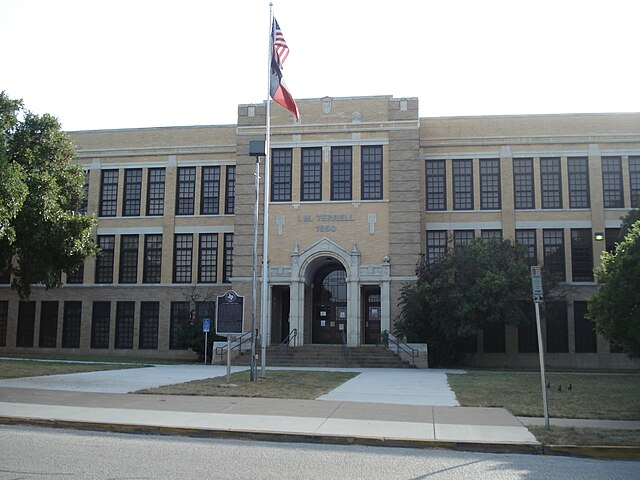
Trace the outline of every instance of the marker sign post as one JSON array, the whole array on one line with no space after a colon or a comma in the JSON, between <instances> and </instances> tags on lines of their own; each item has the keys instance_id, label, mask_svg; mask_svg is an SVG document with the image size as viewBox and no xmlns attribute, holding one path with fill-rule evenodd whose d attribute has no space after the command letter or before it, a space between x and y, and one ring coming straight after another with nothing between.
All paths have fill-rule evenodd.
<instances>
[{"instance_id":1,"label":"marker sign post","mask_svg":"<svg viewBox=\"0 0 640 480\"><path fill-rule=\"evenodd\" d=\"M541 267L539 266L532 266L531 269L532 294L535 307L537 330L537 334L539 354L542 389L543 404L545 423L545 427L548 431L550 427L549 421L548 404L546 390L545 370L544 365L544 357L541 328L539 305L544 302Z\"/></svg>"},{"instance_id":2,"label":"marker sign post","mask_svg":"<svg viewBox=\"0 0 640 480\"><path fill-rule=\"evenodd\" d=\"M204 354L204 363L206 366L207 360L207 356L208 338L208 334L210 330L210 319L208 318L203 318L202 323L203 332L205 333Z\"/></svg>"},{"instance_id":3,"label":"marker sign post","mask_svg":"<svg viewBox=\"0 0 640 480\"><path fill-rule=\"evenodd\" d=\"M235 291L231 290L222 295L217 297L216 334L227 337L227 384L230 384L231 364L231 345L232 337L242 335L244 319L244 297L238 296Z\"/></svg>"}]
</instances>

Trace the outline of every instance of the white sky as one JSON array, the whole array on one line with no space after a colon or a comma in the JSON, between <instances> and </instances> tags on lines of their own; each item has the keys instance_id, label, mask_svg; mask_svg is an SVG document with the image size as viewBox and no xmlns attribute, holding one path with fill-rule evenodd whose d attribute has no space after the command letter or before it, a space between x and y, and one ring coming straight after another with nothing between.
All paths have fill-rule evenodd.
<instances>
[{"instance_id":1,"label":"white sky","mask_svg":"<svg viewBox=\"0 0 640 480\"><path fill-rule=\"evenodd\" d=\"M290 49L283 76L295 99L371 95L420 98L420 116L484 115L517 113L640 112L640 1L636 0L509 0L396 0L383 2L378 0L274 0L274 11ZM269 0L0 0L0 88L12 98L23 98L28 109L38 113L51 113L60 119L65 130L236 123L237 104L262 102L266 99Z\"/></svg>"}]
</instances>

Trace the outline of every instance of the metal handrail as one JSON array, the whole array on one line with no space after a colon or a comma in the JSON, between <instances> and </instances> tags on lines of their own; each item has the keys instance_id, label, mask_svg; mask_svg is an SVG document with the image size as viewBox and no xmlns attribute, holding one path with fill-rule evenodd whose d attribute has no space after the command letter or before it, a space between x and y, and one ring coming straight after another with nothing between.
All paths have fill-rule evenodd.
<instances>
[{"instance_id":1,"label":"metal handrail","mask_svg":"<svg viewBox=\"0 0 640 480\"><path fill-rule=\"evenodd\" d=\"M348 359L348 346L346 338L346 335L344 330L342 330L341 333L341 341L343 349L343 358L344 356L345 367L348 367L349 360Z\"/></svg>"},{"instance_id":2,"label":"metal handrail","mask_svg":"<svg viewBox=\"0 0 640 480\"><path fill-rule=\"evenodd\" d=\"M231 351L238 349L238 353L242 355L242 345L248 342L251 342L252 337L252 333L253 332L249 331L238 337L231 342ZM223 357L227 350L227 345L226 345L216 347L215 351L215 355L218 356ZM212 362L213 364L213 357Z\"/></svg>"},{"instance_id":3,"label":"metal handrail","mask_svg":"<svg viewBox=\"0 0 640 480\"><path fill-rule=\"evenodd\" d=\"M412 365L415 366L415 358L419 356L419 350L415 349L411 347L407 344L400 341L397 337L387 330L384 330L382 335L384 336L382 340L385 347L391 349L389 346L390 343L395 345L396 354L399 356L401 350L410 355Z\"/></svg>"},{"instance_id":4,"label":"metal handrail","mask_svg":"<svg viewBox=\"0 0 640 480\"><path fill-rule=\"evenodd\" d=\"M287 352L292 340L294 348L297 344L297 337L298 333L297 328L294 328L280 344L275 348L276 360L279 365L280 359L280 354L282 349L285 349Z\"/></svg>"}]
</instances>

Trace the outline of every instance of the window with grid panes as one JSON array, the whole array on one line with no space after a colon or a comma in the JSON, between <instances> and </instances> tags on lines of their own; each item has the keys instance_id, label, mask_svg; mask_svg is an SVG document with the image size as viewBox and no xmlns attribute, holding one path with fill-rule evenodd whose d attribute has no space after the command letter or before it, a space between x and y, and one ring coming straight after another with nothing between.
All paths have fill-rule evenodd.
<instances>
[{"instance_id":1,"label":"window with grid panes","mask_svg":"<svg viewBox=\"0 0 640 480\"><path fill-rule=\"evenodd\" d=\"M481 230L481 239L486 241L493 240L498 240L498 241L502 240L502 230L500 229L485 229Z\"/></svg>"},{"instance_id":2,"label":"window with grid panes","mask_svg":"<svg viewBox=\"0 0 640 480\"><path fill-rule=\"evenodd\" d=\"M0 346L5 347L6 345L7 332L8 320L8 301L0 301Z\"/></svg>"},{"instance_id":3,"label":"window with grid panes","mask_svg":"<svg viewBox=\"0 0 640 480\"><path fill-rule=\"evenodd\" d=\"M86 216L88 205L89 187L90 175L90 171L85 169L84 174L84 181L83 196L81 206L78 212Z\"/></svg>"},{"instance_id":4,"label":"window with grid panes","mask_svg":"<svg viewBox=\"0 0 640 480\"><path fill-rule=\"evenodd\" d=\"M171 302L170 323L170 330L169 349L186 349L187 347L181 344L178 340L180 330L189 323L190 315L190 306L189 302Z\"/></svg>"},{"instance_id":5,"label":"window with grid panes","mask_svg":"<svg viewBox=\"0 0 640 480\"><path fill-rule=\"evenodd\" d=\"M591 229L571 229L571 242L572 280L575 282L590 282L594 280L593 271L593 257L592 244Z\"/></svg>"},{"instance_id":6,"label":"window with grid panes","mask_svg":"<svg viewBox=\"0 0 640 480\"><path fill-rule=\"evenodd\" d=\"M200 213L203 215L215 215L219 214L220 179L220 166L207 166L202 168L201 202L200 207Z\"/></svg>"},{"instance_id":7,"label":"window with grid panes","mask_svg":"<svg viewBox=\"0 0 640 480\"><path fill-rule=\"evenodd\" d=\"M202 233L199 238L199 255L198 278L198 283L217 283L217 261L218 235L214 233Z\"/></svg>"},{"instance_id":8,"label":"window with grid panes","mask_svg":"<svg viewBox=\"0 0 640 480\"><path fill-rule=\"evenodd\" d=\"M474 230L454 230L453 235L453 242L454 246L459 246L468 245L472 243L475 237L475 233Z\"/></svg>"},{"instance_id":9,"label":"window with grid panes","mask_svg":"<svg viewBox=\"0 0 640 480\"><path fill-rule=\"evenodd\" d=\"M119 283L137 283L137 278L138 254L139 237L138 235L121 235L120 255L119 278Z\"/></svg>"},{"instance_id":10,"label":"window with grid panes","mask_svg":"<svg viewBox=\"0 0 640 480\"><path fill-rule=\"evenodd\" d=\"M514 200L514 209L534 209L534 188L533 165L533 159L529 158L524 158L520 159L513 159Z\"/></svg>"},{"instance_id":11,"label":"window with grid panes","mask_svg":"<svg viewBox=\"0 0 640 480\"><path fill-rule=\"evenodd\" d=\"M223 283L230 283L232 278L233 270L233 233L225 233L224 236L223 264Z\"/></svg>"},{"instance_id":12,"label":"window with grid panes","mask_svg":"<svg viewBox=\"0 0 640 480\"><path fill-rule=\"evenodd\" d=\"M126 169L124 179L123 213L123 216L139 216L141 209L141 199L142 177L142 169Z\"/></svg>"},{"instance_id":13,"label":"window with grid panes","mask_svg":"<svg viewBox=\"0 0 640 480\"><path fill-rule=\"evenodd\" d=\"M544 266L548 271L553 273L559 281L564 281L566 277L565 266L564 231L561 229L543 229L543 242Z\"/></svg>"},{"instance_id":14,"label":"window with grid panes","mask_svg":"<svg viewBox=\"0 0 640 480\"><path fill-rule=\"evenodd\" d=\"M174 283L191 283L192 275L193 234L176 234L174 240L174 266L173 279Z\"/></svg>"},{"instance_id":15,"label":"window with grid panes","mask_svg":"<svg viewBox=\"0 0 640 480\"><path fill-rule=\"evenodd\" d=\"M500 210L501 206L500 163L499 159L480 159L479 163L480 175L480 206L482 210Z\"/></svg>"},{"instance_id":16,"label":"window with grid panes","mask_svg":"<svg viewBox=\"0 0 640 480\"><path fill-rule=\"evenodd\" d=\"M114 347L117 349L132 349L133 347L134 326L135 312L135 302L129 301L124 302L117 302L116 309L115 338L115 343Z\"/></svg>"},{"instance_id":17,"label":"window with grid panes","mask_svg":"<svg viewBox=\"0 0 640 480\"><path fill-rule=\"evenodd\" d=\"M64 301L63 319L62 342L62 348L80 348L80 338L82 318L82 301Z\"/></svg>"},{"instance_id":18,"label":"window with grid panes","mask_svg":"<svg viewBox=\"0 0 640 480\"><path fill-rule=\"evenodd\" d=\"M446 210L446 168L444 160L428 160L425 165L426 201L426 210L431 211Z\"/></svg>"},{"instance_id":19,"label":"window with grid panes","mask_svg":"<svg viewBox=\"0 0 640 480\"><path fill-rule=\"evenodd\" d=\"M568 173L569 203L569 208L590 208L589 184L588 157L570 157L567 159Z\"/></svg>"},{"instance_id":20,"label":"window with grid panes","mask_svg":"<svg viewBox=\"0 0 640 480\"><path fill-rule=\"evenodd\" d=\"M147 198L147 216L162 216L164 213L165 178L165 168L150 168L148 171Z\"/></svg>"},{"instance_id":21,"label":"window with grid panes","mask_svg":"<svg viewBox=\"0 0 640 480\"><path fill-rule=\"evenodd\" d=\"M621 157L602 157L601 161L602 165L603 197L603 203L605 208L622 208L624 205Z\"/></svg>"},{"instance_id":22,"label":"window with grid panes","mask_svg":"<svg viewBox=\"0 0 640 480\"><path fill-rule=\"evenodd\" d=\"M16 343L16 347L33 347L35 322L35 313L36 301L19 301Z\"/></svg>"},{"instance_id":23,"label":"window with grid panes","mask_svg":"<svg viewBox=\"0 0 640 480\"><path fill-rule=\"evenodd\" d=\"M160 283L161 279L162 247L162 234L147 234L145 237L144 256L143 273L143 283Z\"/></svg>"},{"instance_id":24,"label":"window with grid panes","mask_svg":"<svg viewBox=\"0 0 640 480\"><path fill-rule=\"evenodd\" d=\"M84 264L82 264L73 271L67 274L66 279L66 284L82 284L84 281Z\"/></svg>"},{"instance_id":25,"label":"window with grid panes","mask_svg":"<svg viewBox=\"0 0 640 480\"><path fill-rule=\"evenodd\" d=\"M99 235L97 238L97 243L101 251L96 257L95 283L113 283L114 252L115 244L115 235Z\"/></svg>"},{"instance_id":26,"label":"window with grid panes","mask_svg":"<svg viewBox=\"0 0 640 480\"><path fill-rule=\"evenodd\" d=\"M594 322L587 317L587 301L574 301L574 327L575 349L575 353L597 353L597 338Z\"/></svg>"},{"instance_id":27,"label":"window with grid panes","mask_svg":"<svg viewBox=\"0 0 640 480\"><path fill-rule=\"evenodd\" d=\"M562 208L561 166L560 163L560 158L540 158L540 170L541 190L542 200L541 205L543 209L558 209Z\"/></svg>"},{"instance_id":28,"label":"window with grid panes","mask_svg":"<svg viewBox=\"0 0 640 480\"><path fill-rule=\"evenodd\" d=\"M179 167L178 170L177 193L176 202L176 215L194 215L195 195L196 173L196 167Z\"/></svg>"},{"instance_id":29,"label":"window with grid panes","mask_svg":"<svg viewBox=\"0 0 640 480\"><path fill-rule=\"evenodd\" d=\"M612 253L615 249L618 242L618 237L620 232L620 228L605 228L605 250Z\"/></svg>"},{"instance_id":30,"label":"window with grid panes","mask_svg":"<svg viewBox=\"0 0 640 480\"><path fill-rule=\"evenodd\" d=\"M235 210L235 166L226 166L226 178L225 211L226 214L234 214Z\"/></svg>"},{"instance_id":31,"label":"window with grid panes","mask_svg":"<svg viewBox=\"0 0 640 480\"><path fill-rule=\"evenodd\" d=\"M447 237L447 231L444 230L440 231L427 231L427 241L426 246L428 263L434 263L442 259L446 255Z\"/></svg>"},{"instance_id":32,"label":"window with grid panes","mask_svg":"<svg viewBox=\"0 0 640 480\"><path fill-rule=\"evenodd\" d=\"M140 311L139 347L141 349L158 349L159 311L159 302L141 302Z\"/></svg>"},{"instance_id":33,"label":"window with grid panes","mask_svg":"<svg viewBox=\"0 0 640 480\"><path fill-rule=\"evenodd\" d=\"M361 150L361 196L362 200L379 200L383 198L383 167L382 146L363 146Z\"/></svg>"},{"instance_id":34,"label":"window with grid panes","mask_svg":"<svg viewBox=\"0 0 640 480\"><path fill-rule=\"evenodd\" d=\"M640 207L640 156L629 156L629 177L630 183L631 205L632 208L636 208Z\"/></svg>"},{"instance_id":35,"label":"window with grid panes","mask_svg":"<svg viewBox=\"0 0 640 480\"><path fill-rule=\"evenodd\" d=\"M454 210L469 210L473 209L473 171L472 160L453 160L452 164L453 186L453 206Z\"/></svg>"},{"instance_id":36,"label":"window with grid panes","mask_svg":"<svg viewBox=\"0 0 640 480\"><path fill-rule=\"evenodd\" d=\"M58 312L58 301L43 301L41 304L39 341L39 348L55 348L57 340Z\"/></svg>"},{"instance_id":37,"label":"window with grid panes","mask_svg":"<svg viewBox=\"0 0 640 480\"><path fill-rule=\"evenodd\" d=\"M537 265L537 254L536 229L516 229L515 232L515 239L517 243L519 243L527 248L527 258L531 265Z\"/></svg>"},{"instance_id":38,"label":"window with grid panes","mask_svg":"<svg viewBox=\"0 0 640 480\"><path fill-rule=\"evenodd\" d=\"M544 315L546 327L547 353L568 353L568 327L567 304L563 301L547 301L544 305Z\"/></svg>"},{"instance_id":39,"label":"window with grid panes","mask_svg":"<svg viewBox=\"0 0 640 480\"><path fill-rule=\"evenodd\" d=\"M99 210L99 216L104 217L112 217L116 216L117 204L118 176L118 170L102 170L101 175L101 186Z\"/></svg>"},{"instance_id":40,"label":"window with grid panes","mask_svg":"<svg viewBox=\"0 0 640 480\"><path fill-rule=\"evenodd\" d=\"M92 307L91 343L91 349L104 349L109 348L110 324L110 316L111 306L110 302L100 301L94 301Z\"/></svg>"},{"instance_id":41,"label":"window with grid panes","mask_svg":"<svg viewBox=\"0 0 640 480\"><path fill-rule=\"evenodd\" d=\"M286 202L291 201L292 181L292 149L273 149L271 161L271 201L276 202Z\"/></svg>"},{"instance_id":42,"label":"window with grid panes","mask_svg":"<svg viewBox=\"0 0 640 480\"><path fill-rule=\"evenodd\" d=\"M332 147L331 152L331 200L352 200L352 147Z\"/></svg>"},{"instance_id":43,"label":"window with grid panes","mask_svg":"<svg viewBox=\"0 0 640 480\"><path fill-rule=\"evenodd\" d=\"M301 155L301 201L318 201L322 200L322 151L321 147L314 147L312 148L302 148Z\"/></svg>"}]
</instances>

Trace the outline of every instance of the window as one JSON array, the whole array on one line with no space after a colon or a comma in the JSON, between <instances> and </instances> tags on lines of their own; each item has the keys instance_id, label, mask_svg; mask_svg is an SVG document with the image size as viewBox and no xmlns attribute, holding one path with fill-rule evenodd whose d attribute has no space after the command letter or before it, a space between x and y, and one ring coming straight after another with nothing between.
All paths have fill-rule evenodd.
<instances>
[{"instance_id":1,"label":"window","mask_svg":"<svg viewBox=\"0 0 640 480\"><path fill-rule=\"evenodd\" d=\"M139 349L157 349L158 347L159 310L159 302L141 302L140 317L139 344Z\"/></svg>"},{"instance_id":2,"label":"window","mask_svg":"<svg viewBox=\"0 0 640 480\"><path fill-rule=\"evenodd\" d=\"M529 302L523 302L523 309L526 319L522 324L518 325L518 353L538 353L537 324L535 314L534 306L532 302L528 301Z\"/></svg>"},{"instance_id":3,"label":"window","mask_svg":"<svg viewBox=\"0 0 640 480\"><path fill-rule=\"evenodd\" d=\"M431 211L446 210L446 169L444 160L435 160L433 161L427 161L425 166L426 178L426 210Z\"/></svg>"},{"instance_id":4,"label":"window","mask_svg":"<svg viewBox=\"0 0 640 480\"><path fill-rule=\"evenodd\" d=\"M80 340L82 313L82 301L66 301L64 304L63 320L62 343L62 348L80 348Z\"/></svg>"},{"instance_id":5,"label":"window","mask_svg":"<svg viewBox=\"0 0 640 480\"><path fill-rule=\"evenodd\" d=\"M322 150L319 146L312 148L302 148L301 173L301 201L318 201L322 200Z\"/></svg>"},{"instance_id":6,"label":"window","mask_svg":"<svg viewBox=\"0 0 640 480\"><path fill-rule=\"evenodd\" d=\"M176 215L194 215L195 193L195 183L196 171L195 167L179 167L178 170L177 193L176 204Z\"/></svg>"},{"instance_id":7,"label":"window","mask_svg":"<svg viewBox=\"0 0 640 480\"><path fill-rule=\"evenodd\" d=\"M589 183L588 158L584 157L570 157L567 159L568 165L569 208L590 208Z\"/></svg>"},{"instance_id":8,"label":"window","mask_svg":"<svg viewBox=\"0 0 640 480\"><path fill-rule=\"evenodd\" d=\"M113 346L117 349L133 349L134 322L135 302L129 301L124 302L117 302L116 309L115 340L115 345Z\"/></svg>"},{"instance_id":9,"label":"window","mask_svg":"<svg viewBox=\"0 0 640 480\"><path fill-rule=\"evenodd\" d=\"M591 229L571 229L571 246L572 268L572 280L575 282L590 282L594 280L593 271L593 257L592 248Z\"/></svg>"},{"instance_id":10,"label":"window","mask_svg":"<svg viewBox=\"0 0 640 480\"><path fill-rule=\"evenodd\" d=\"M602 157L602 170L603 192L603 203L605 208L620 208L624 207L621 157Z\"/></svg>"},{"instance_id":11,"label":"window","mask_svg":"<svg viewBox=\"0 0 640 480\"><path fill-rule=\"evenodd\" d=\"M101 187L99 211L99 216L104 217L111 217L116 216L117 202L118 176L118 170L103 170L101 173Z\"/></svg>"},{"instance_id":12,"label":"window","mask_svg":"<svg viewBox=\"0 0 640 480\"><path fill-rule=\"evenodd\" d=\"M191 283L192 273L192 258L193 238L193 234L176 234L174 241L174 270L173 279L174 283Z\"/></svg>"},{"instance_id":13,"label":"window","mask_svg":"<svg viewBox=\"0 0 640 480\"><path fill-rule=\"evenodd\" d=\"M208 233L206 234L200 234L199 243L199 255L198 278L199 283L217 283L217 259L218 235L214 233Z\"/></svg>"},{"instance_id":14,"label":"window","mask_svg":"<svg viewBox=\"0 0 640 480\"><path fill-rule=\"evenodd\" d=\"M620 232L620 228L605 228L605 250L612 253L615 249L618 242L618 237Z\"/></svg>"},{"instance_id":15,"label":"window","mask_svg":"<svg viewBox=\"0 0 640 480\"><path fill-rule=\"evenodd\" d=\"M235 210L235 166L226 166L226 191L225 210L225 214L234 214Z\"/></svg>"},{"instance_id":16,"label":"window","mask_svg":"<svg viewBox=\"0 0 640 480\"><path fill-rule=\"evenodd\" d=\"M352 200L352 147L333 147L331 150L331 200Z\"/></svg>"},{"instance_id":17,"label":"window","mask_svg":"<svg viewBox=\"0 0 640 480\"><path fill-rule=\"evenodd\" d=\"M58 310L58 301L43 301L41 304L40 327L39 338L39 348L55 348L57 340Z\"/></svg>"},{"instance_id":18,"label":"window","mask_svg":"<svg viewBox=\"0 0 640 480\"><path fill-rule=\"evenodd\" d=\"M443 259L446 253L447 235L447 231L427 231L427 261L431 264Z\"/></svg>"},{"instance_id":19,"label":"window","mask_svg":"<svg viewBox=\"0 0 640 480\"><path fill-rule=\"evenodd\" d=\"M147 198L147 215L152 216L162 216L164 213L165 178L165 168L150 168L148 171Z\"/></svg>"},{"instance_id":20,"label":"window","mask_svg":"<svg viewBox=\"0 0 640 480\"><path fill-rule=\"evenodd\" d=\"M501 209L501 196L500 163L499 159L480 159L479 163L480 169L480 201L482 210L497 210Z\"/></svg>"},{"instance_id":21,"label":"window","mask_svg":"<svg viewBox=\"0 0 640 480\"><path fill-rule=\"evenodd\" d=\"M483 229L485 230L481 230L481 238L486 241L493 240L501 241L502 239L502 230L498 229Z\"/></svg>"},{"instance_id":22,"label":"window","mask_svg":"<svg viewBox=\"0 0 640 480\"><path fill-rule=\"evenodd\" d=\"M94 301L92 307L91 345L91 349L105 349L109 348L110 322L110 302L98 301Z\"/></svg>"},{"instance_id":23,"label":"window","mask_svg":"<svg viewBox=\"0 0 640 480\"><path fill-rule=\"evenodd\" d=\"M161 279L162 246L162 234L147 234L145 237L144 256L143 273L143 283L160 283Z\"/></svg>"},{"instance_id":24,"label":"window","mask_svg":"<svg viewBox=\"0 0 640 480\"><path fill-rule=\"evenodd\" d=\"M561 168L559 158L540 158L541 189L542 199L542 209L558 209L562 208Z\"/></svg>"},{"instance_id":25,"label":"window","mask_svg":"<svg viewBox=\"0 0 640 480\"><path fill-rule=\"evenodd\" d=\"M521 244L527 248L527 258L531 265L537 265L537 253L536 230L534 229L516 230L515 235L516 242Z\"/></svg>"},{"instance_id":26,"label":"window","mask_svg":"<svg viewBox=\"0 0 640 480\"><path fill-rule=\"evenodd\" d=\"M8 319L8 301L0 301L0 346L5 348L6 344L7 333Z\"/></svg>"},{"instance_id":27,"label":"window","mask_svg":"<svg viewBox=\"0 0 640 480\"><path fill-rule=\"evenodd\" d=\"M88 205L89 189L90 175L90 171L85 169L84 174L84 183L83 196L81 206L78 212L86 216Z\"/></svg>"},{"instance_id":28,"label":"window","mask_svg":"<svg viewBox=\"0 0 640 480\"><path fill-rule=\"evenodd\" d=\"M171 302L170 332L169 349L185 349L187 348L180 343L179 338L180 330L188 324L190 317L189 302Z\"/></svg>"},{"instance_id":29,"label":"window","mask_svg":"<svg viewBox=\"0 0 640 480\"><path fill-rule=\"evenodd\" d=\"M587 302L583 301L574 301L574 323L575 345L575 353L597 353L597 337L594 324L591 320L587 318Z\"/></svg>"},{"instance_id":30,"label":"window","mask_svg":"<svg viewBox=\"0 0 640 480\"><path fill-rule=\"evenodd\" d=\"M543 242L544 266L547 270L555 275L559 281L564 281L566 277L564 238L564 231L561 229L543 229Z\"/></svg>"},{"instance_id":31,"label":"window","mask_svg":"<svg viewBox=\"0 0 640 480\"><path fill-rule=\"evenodd\" d=\"M361 170L361 196L362 200L381 200L383 197L382 185L383 187L383 167L382 146L363 146L361 152L362 157Z\"/></svg>"},{"instance_id":32,"label":"window","mask_svg":"<svg viewBox=\"0 0 640 480\"><path fill-rule=\"evenodd\" d=\"M119 283L137 283L137 278L138 252L139 235L121 235L120 260Z\"/></svg>"},{"instance_id":33,"label":"window","mask_svg":"<svg viewBox=\"0 0 640 480\"><path fill-rule=\"evenodd\" d=\"M99 235L97 238L98 247L102 250L96 257L96 283L113 283L114 252L115 240L115 235Z\"/></svg>"},{"instance_id":34,"label":"window","mask_svg":"<svg viewBox=\"0 0 640 480\"><path fill-rule=\"evenodd\" d=\"M630 192L631 194L631 207L636 208L640 207L640 156L630 156L629 159Z\"/></svg>"},{"instance_id":35,"label":"window","mask_svg":"<svg viewBox=\"0 0 640 480\"><path fill-rule=\"evenodd\" d=\"M550 353L568 353L568 330L567 307L566 302L554 301L545 302L544 310L546 329L547 351Z\"/></svg>"},{"instance_id":36,"label":"window","mask_svg":"<svg viewBox=\"0 0 640 480\"><path fill-rule=\"evenodd\" d=\"M513 159L514 191L514 205L515 209L534 209L534 195L533 160L530 158L524 158L522 159Z\"/></svg>"},{"instance_id":37,"label":"window","mask_svg":"<svg viewBox=\"0 0 640 480\"><path fill-rule=\"evenodd\" d=\"M223 283L231 283L231 281L233 270L233 241L234 233L225 233L224 236L223 266Z\"/></svg>"},{"instance_id":38,"label":"window","mask_svg":"<svg viewBox=\"0 0 640 480\"><path fill-rule=\"evenodd\" d=\"M292 149L273 149L271 163L271 201L276 202L282 202L291 201L292 179Z\"/></svg>"},{"instance_id":39,"label":"window","mask_svg":"<svg viewBox=\"0 0 640 480\"><path fill-rule=\"evenodd\" d=\"M70 273L67 273L66 282L68 284L82 284L84 281L84 264L80 265L80 266Z\"/></svg>"},{"instance_id":40,"label":"window","mask_svg":"<svg viewBox=\"0 0 640 480\"><path fill-rule=\"evenodd\" d=\"M483 330L483 349L484 353L505 353L506 348L505 335L505 325L501 323L489 323Z\"/></svg>"},{"instance_id":41,"label":"window","mask_svg":"<svg viewBox=\"0 0 640 480\"><path fill-rule=\"evenodd\" d=\"M475 235L474 230L454 230L453 235L453 242L454 246L458 246L467 245L473 242Z\"/></svg>"},{"instance_id":42,"label":"window","mask_svg":"<svg viewBox=\"0 0 640 480\"><path fill-rule=\"evenodd\" d=\"M35 301L20 301L19 304L16 343L16 347L33 347L35 322L35 309L36 305Z\"/></svg>"},{"instance_id":43,"label":"window","mask_svg":"<svg viewBox=\"0 0 640 480\"><path fill-rule=\"evenodd\" d=\"M142 169L125 169L124 185L123 208L123 216L139 216L141 208Z\"/></svg>"},{"instance_id":44,"label":"window","mask_svg":"<svg viewBox=\"0 0 640 480\"><path fill-rule=\"evenodd\" d=\"M473 171L472 160L453 160L452 168L453 182L453 206L454 210L469 210L473 209Z\"/></svg>"},{"instance_id":45,"label":"window","mask_svg":"<svg viewBox=\"0 0 640 480\"><path fill-rule=\"evenodd\" d=\"M206 167L202 167L202 179L201 194L200 213L203 215L215 215L219 214L220 179L220 166L208 166Z\"/></svg>"}]
</instances>

